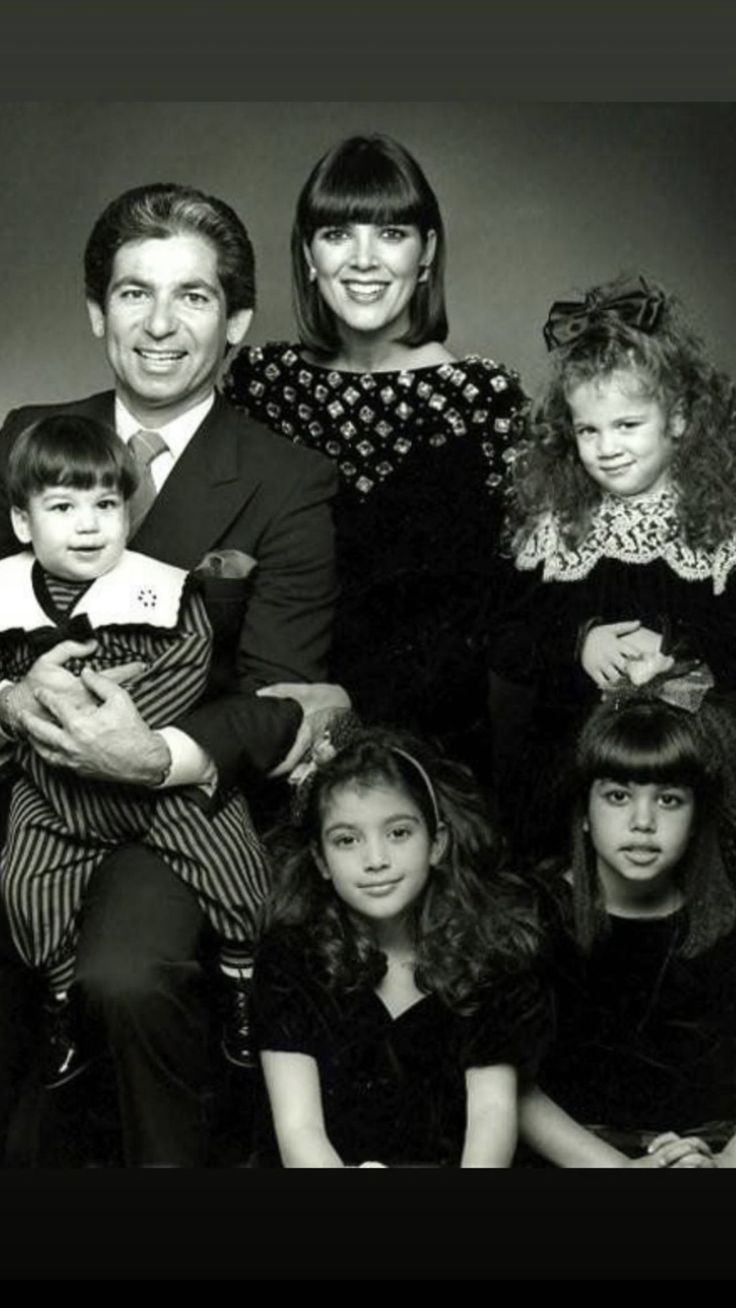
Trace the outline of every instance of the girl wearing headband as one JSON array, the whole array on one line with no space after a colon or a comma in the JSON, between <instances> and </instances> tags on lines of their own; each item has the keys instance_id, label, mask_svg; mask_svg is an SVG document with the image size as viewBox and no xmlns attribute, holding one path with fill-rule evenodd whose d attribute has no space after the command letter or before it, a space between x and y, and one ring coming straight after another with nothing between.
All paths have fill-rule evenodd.
<instances>
[{"instance_id":1,"label":"girl wearing headband","mask_svg":"<svg viewBox=\"0 0 736 1308\"><path fill-rule=\"evenodd\" d=\"M696 714L658 699L666 684L644 696L640 693L599 707L585 726L578 745L571 857L557 867L544 869L543 886L548 900L557 1018L556 1040L539 1074L539 1087L522 1103L522 1134L546 1159L561 1167L736 1167L736 893L726 866L732 861L735 810L733 722L707 702Z\"/></svg>"},{"instance_id":2,"label":"girl wearing headband","mask_svg":"<svg viewBox=\"0 0 736 1308\"><path fill-rule=\"evenodd\" d=\"M528 740L500 765L518 843L544 855L565 842L558 815L565 811L552 779L562 775L560 744L571 746L578 724L601 693L631 682L639 684L677 659L707 664L718 689L736 688L736 395L732 381L716 369L672 296L640 279L593 288L581 303L553 304L543 335L551 352L551 377L532 415L528 436L515 461L512 530L515 579L507 612L493 635L492 666L511 679L532 684L538 695ZM536 813L533 831L527 819L530 804Z\"/></svg>"},{"instance_id":3,"label":"girl wearing headband","mask_svg":"<svg viewBox=\"0 0 736 1308\"><path fill-rule=\"evenodd\" d=\"M532 969L537 939L533 915L519 888L499 875L497 850L470 773L431 752L423 743L391 731L362 730L328 762L316 769L274 863L279 869L268 929L256 958L253 1014L281 1163L286 1167L401 1166L508 1167L516 1140L517 1080L528 1081L550 1027L546 998ZM263 1144L260 1161L268 1161L268 1145Z\"/></svg>"}]
</instances>

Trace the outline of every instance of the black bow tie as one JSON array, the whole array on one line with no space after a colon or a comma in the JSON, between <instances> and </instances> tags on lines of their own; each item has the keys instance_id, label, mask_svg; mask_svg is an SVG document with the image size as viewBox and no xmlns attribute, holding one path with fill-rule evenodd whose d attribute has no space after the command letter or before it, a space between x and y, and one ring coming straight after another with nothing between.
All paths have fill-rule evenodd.
<instances>
[{"instance_id":1,"label":"black bow tie","mask_svg":"<svg viewBox=\"0 0 736 1308\"><path fill-rule=\"evenodd\" d=\"M94 630L87 614L81 613L64 620L56 626L41 627L27 634L28 643L31 650L37 657L47 652L64 640L89 641L94 635Z\"/></svg>"}]
</instances>

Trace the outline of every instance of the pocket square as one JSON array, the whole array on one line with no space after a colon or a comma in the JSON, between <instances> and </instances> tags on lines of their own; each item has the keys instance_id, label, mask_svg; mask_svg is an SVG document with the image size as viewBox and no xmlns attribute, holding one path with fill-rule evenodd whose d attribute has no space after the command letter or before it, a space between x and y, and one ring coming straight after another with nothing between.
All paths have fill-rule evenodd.
<instances>
[{"instance_id":1,"label":"pocket square","mask_svg":"<svg viewBox=\"0 0 736 1308\"><path fill-rule=\"evenodd\" d=\"M256 559L244 552L234 549L225 549L208 552L194 570L194 575L198 577L211 577L225 579L246 579L258 565Z\"/></svg>"}]
</instances>

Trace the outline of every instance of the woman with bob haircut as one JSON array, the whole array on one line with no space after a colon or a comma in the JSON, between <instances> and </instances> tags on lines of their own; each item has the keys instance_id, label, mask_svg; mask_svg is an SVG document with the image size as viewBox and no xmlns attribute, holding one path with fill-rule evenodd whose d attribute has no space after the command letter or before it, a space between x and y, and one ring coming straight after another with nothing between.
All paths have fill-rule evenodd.
<instances>
[{"instance_id":1,"label":"woman with bob haircut","mask_svg":"<svg viewBox=\"0 0 736 1308\"><path fill-rule=\"evenodd\" d=\"M495 599L497 542L507 455L525 403L516 375L494 361L474 355L458 360L445 345L448 329L444 292L445 232L437 198L419 164L402 145L384 136L352 136L334 146L314 167L299 197L292 235L292 272L298 341L243 349L232 361L225 386L228 399L291 440L315 448L336 460L342 482L336 517L343 598L337 621L333 675L348 688L360 713L369 721L388 721L441 739L446 748L479 769L488 755L484 634Z\"/></svg>"}]
</instances>

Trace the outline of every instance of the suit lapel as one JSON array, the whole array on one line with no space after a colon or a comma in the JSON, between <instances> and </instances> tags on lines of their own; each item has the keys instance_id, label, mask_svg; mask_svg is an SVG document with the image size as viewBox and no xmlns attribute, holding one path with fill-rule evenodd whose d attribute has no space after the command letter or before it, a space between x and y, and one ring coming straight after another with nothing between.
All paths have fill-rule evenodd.
<instances>
[{"instance_id":1,"label":"suit lapel","mask_svg":"<svg viewBox=\"0 0 736 1308\"><path fill-rule=\"evenodd\" d=\"M217 396L213 407L179 459L163 486L143 524L130 543L132 549L188 569L195 568L206 552L219 542L230 523L257 489L259 480L249 474L244 454L246 443L244 429L238 430L238 417L221 397Z\"/></svg>"},{"instance_id":2,"label":"suit lapel","mask_svg":"<svg viewBox=\"0 0 736 1308\"><path fill-rule=\"evenodd\" d=\"M115 425L115 392L111 390L93 395L83 400L62 406L58 406L60 411L78 413L101 422L114 429Z\"/></svg>"}]
</instances>

